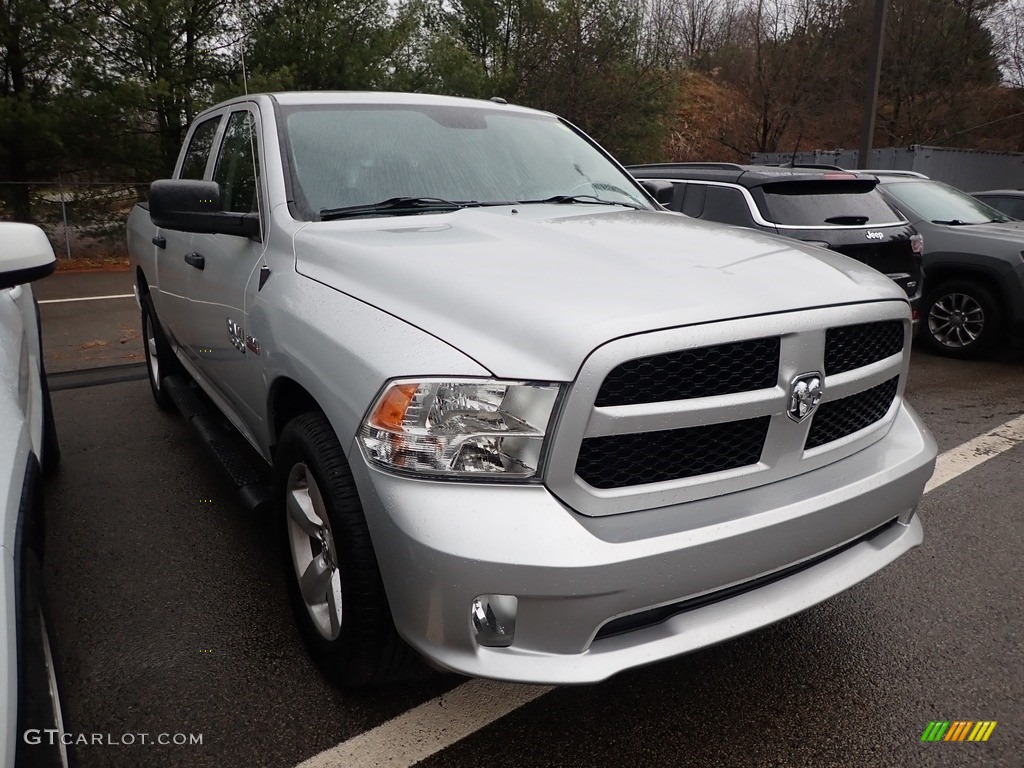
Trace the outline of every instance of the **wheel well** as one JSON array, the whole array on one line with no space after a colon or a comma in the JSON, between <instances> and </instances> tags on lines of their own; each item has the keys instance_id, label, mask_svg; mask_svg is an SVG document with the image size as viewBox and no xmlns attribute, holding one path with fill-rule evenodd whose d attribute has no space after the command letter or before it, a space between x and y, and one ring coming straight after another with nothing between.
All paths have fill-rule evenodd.
<instances>
[{"instance_id":1,"label":"wheel well","mask_svg":"<svg viewBox=\"0 0 1024 768\"><path fill-rule=\"evenodd\" d=\"M136 267L136 284L138 291L140 300L145 295L149 293L149 287L141 267Z\"/></svg>"},{"instance_id":2,"label":"wheel well","mask_svg":"<svg viewBox=\"0 0 1024 768\"><path fill-rule=\"evenodd\" d=\"M972 281L988 289L997 300L1001 310L1005 310L1007 306L1007 298L1004 294L999 282L988 273L954 266L948 266L925 272L925 295L931 292L932 288L948 281L959 280Z\"/></svg>"},{"instance_id":3,"label":"wheel well","mask_svg":"<svg viewBox=\"0 0 1024 768\"><path fill-rule=\"evenodd\" d=\"M269 395L268 409L273 430L272 437L272 444L276 445L283 429L292 419L305 413L323 410L312 395L297 382L288 378L279 378L273 384Z\"/></svg>"}]
</instances>

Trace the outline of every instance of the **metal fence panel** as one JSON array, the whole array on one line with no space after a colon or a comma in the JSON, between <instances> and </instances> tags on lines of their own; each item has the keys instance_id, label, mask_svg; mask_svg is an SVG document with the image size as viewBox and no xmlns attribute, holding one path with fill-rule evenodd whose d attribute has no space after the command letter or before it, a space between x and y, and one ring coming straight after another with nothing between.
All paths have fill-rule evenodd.
<instances>
[{"instance_id":1,"label":"metal fence panel","mask_svg":"<svg viewBox=\"0 0 1024 768\"><path fill-rule=\"evenodd\" d=\"M124 260L126 256L125 224L132 207L148 194L147 186L129 182L98 181L94 182L69 181L59 178L55 180L32 182L12 182L0 180L0 189L26 185L31 209L30 222L40 226L47 234L59 260L81 259L102 262ZM12 209L0 199L0 220L15 220Z\"/></svg>"},{"instance_id":2,"label":"metal fence panel","mask_svg":"<svg viewBox=\"0 0 1024 768\"><path fill-rule=\"evenodd\" d=\"M1024 189L1024 153L1013 153L914 145L906 148L882 148L873 150L869 167L881 170L904 170L917 172L968 191L1003 188ZM857 168L859 155L857 150L836 149L807 151L792 153L753 153L750 162L760 165L784 165L793 161L798 164L832 165L852 169Z\"/></svg>"}]
</instances>

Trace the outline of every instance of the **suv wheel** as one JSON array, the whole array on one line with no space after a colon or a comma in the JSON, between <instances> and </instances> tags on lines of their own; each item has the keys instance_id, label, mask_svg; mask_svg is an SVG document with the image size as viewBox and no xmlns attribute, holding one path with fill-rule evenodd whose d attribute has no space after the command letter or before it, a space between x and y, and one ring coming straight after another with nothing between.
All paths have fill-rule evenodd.
<instances>
[{"instance_id":1,"label":"suv wheel","mask_svg":"<svg viewBox=\"0 0 1024 768\"><path fill-rule=\"evenodd\" d=\"M384 682L403 675L416 665L416 654L401 640L395 629L362 508L344 452L324 414L316 412L296 417L283 430L276 454L275 469L286 556L286 579L298 623L310 652L329 676L343 686L353 687Z\"/></svg>"},{"instance_id":2,"label":"suv wheel","mask_svg":"<svg viewBox=\"0 0 1024 768\"><path fill-rule=\"evenodd\" d=\"M923 321L921 329L926 344L937 353L952 357L965 358L977 356L989 348L995 341L1000 331L1001 320L998 302L987 288L970 280L954 280L942 284L929 291L923 303Z\"/></svg>"}]
</instances>

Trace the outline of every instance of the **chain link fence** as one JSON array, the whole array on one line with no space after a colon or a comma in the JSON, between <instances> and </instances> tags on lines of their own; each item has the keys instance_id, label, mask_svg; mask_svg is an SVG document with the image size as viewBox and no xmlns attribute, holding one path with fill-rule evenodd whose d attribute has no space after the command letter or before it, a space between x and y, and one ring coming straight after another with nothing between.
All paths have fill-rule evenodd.
<instances>
[{"instance_id":1,"label":"chain link fence","mask_svg":"<svg viewBox=\"0 0 1024 768\"><path fill-rule=\"evenodd\" d=\"M50 181L28 182L12 182L0 180L0 189L7 194L0 195L0 220L26 220L25 216L18 216L10 201L15 195L24 196L26 191L30 215L28 219L42 228L48 236L60 263L100 266L107 264L127 263L127 251L125 239L125 224L132 207L148 195L148 185L131 182L103 181L69 181L58 178Z\"/></svg>"}]
</instances>

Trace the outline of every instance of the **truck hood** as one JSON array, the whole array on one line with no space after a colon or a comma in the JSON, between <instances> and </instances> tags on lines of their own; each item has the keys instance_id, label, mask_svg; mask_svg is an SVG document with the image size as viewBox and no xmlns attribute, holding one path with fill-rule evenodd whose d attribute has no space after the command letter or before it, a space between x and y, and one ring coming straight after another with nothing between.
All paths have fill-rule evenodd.
<instances>
[{"instance_id":1,"label":"truck hood","mask_svg":"<svg viewBox=\"0 0 1024 768\"><path fill-rule=\"evenodd\" d=\"M892 282L870 268L832 252L773 235L698 221L678 214L584 205L530 205L459 210L451 213L308 223L293 236L297 272L382 309L453 345L497 376L537 380L572 380L587 354L606 341L632 334L706 322L838 304L905 298Z\"/></svg>"}]
</instances>

